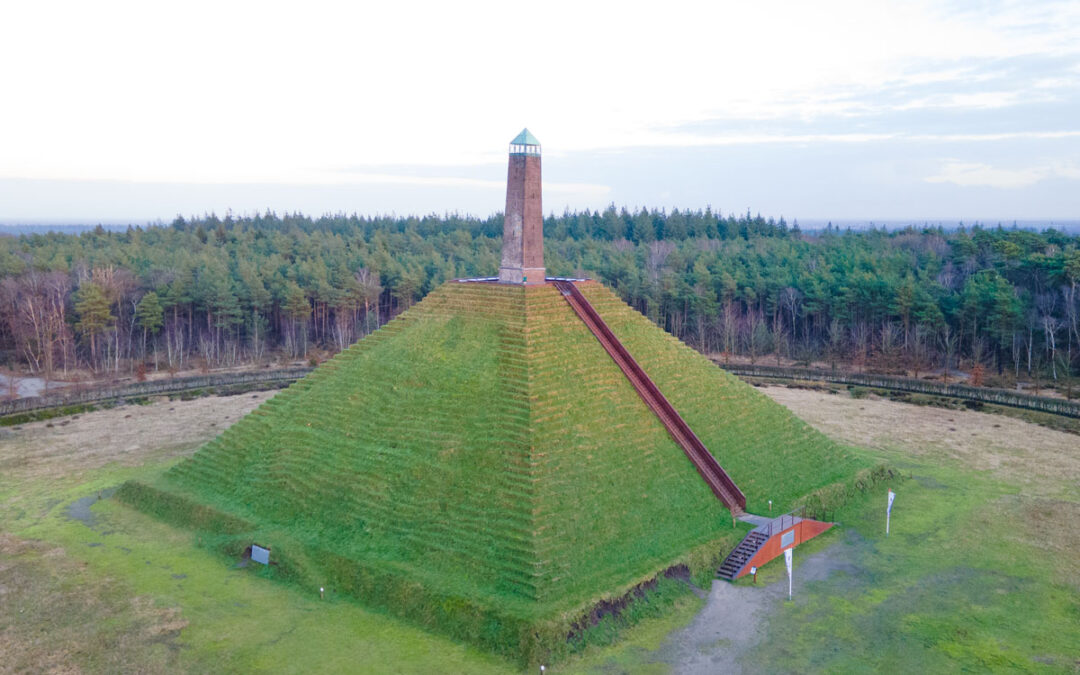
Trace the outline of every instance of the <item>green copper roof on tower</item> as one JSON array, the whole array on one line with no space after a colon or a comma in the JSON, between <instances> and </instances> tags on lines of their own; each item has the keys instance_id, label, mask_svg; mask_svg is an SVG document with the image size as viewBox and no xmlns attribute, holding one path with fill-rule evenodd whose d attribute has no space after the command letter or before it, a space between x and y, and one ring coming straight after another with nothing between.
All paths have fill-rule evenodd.
<instances>
[{"instance_id":1,"label":"green copper roof on tower","mask_svg":"<svg viewBox=\"0 0 1080 675\"><path fill-rule=\"evenodd\" d=\"M510 143L512 145L532 145L539 146L540 144L539 140L525 127Z\"/></svg>"}]
</instances>

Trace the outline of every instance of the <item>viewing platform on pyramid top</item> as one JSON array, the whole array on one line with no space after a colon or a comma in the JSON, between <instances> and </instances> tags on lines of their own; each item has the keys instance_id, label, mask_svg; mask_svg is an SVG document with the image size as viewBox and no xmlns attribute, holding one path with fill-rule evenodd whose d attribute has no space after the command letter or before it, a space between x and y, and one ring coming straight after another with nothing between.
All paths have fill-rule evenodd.
<instances>
[{"instance_id":1,"label":"viewing platform on pyramid top","mask_svg":"<svg viewBox=\"0 0 1080 675\"><path fill-rule=\"evenodd\" d=\"M538 139L525 127L510 143L510 154L519 155L541 155L540 143Z\"/></svg>"}]
</instances>

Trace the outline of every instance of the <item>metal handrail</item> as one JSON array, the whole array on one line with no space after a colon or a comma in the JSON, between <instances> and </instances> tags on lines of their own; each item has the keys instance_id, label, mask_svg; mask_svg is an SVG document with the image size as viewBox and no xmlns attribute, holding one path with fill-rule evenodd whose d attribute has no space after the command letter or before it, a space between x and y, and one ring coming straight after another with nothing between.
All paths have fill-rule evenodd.
<instances>
[{"instance_id":1,"label":"metal handrail","mask_svg":"<svg viewBox=\"0 0 1080 675\"><path fill-rule=\"evenodd\" d=\"M778 534L795 525L799 522L806 519L806 507L802 506L786 513L782 514L776 518L770 520L765 531L769 538Z\"/></svg>"}]
</instances>

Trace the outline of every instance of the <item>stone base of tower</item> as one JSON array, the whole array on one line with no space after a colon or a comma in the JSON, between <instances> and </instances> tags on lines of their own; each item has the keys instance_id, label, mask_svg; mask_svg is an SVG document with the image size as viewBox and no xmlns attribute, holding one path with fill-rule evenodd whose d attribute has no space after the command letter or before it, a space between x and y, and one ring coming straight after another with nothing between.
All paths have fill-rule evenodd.
<instances>
[{"instance_id":1,"label":"stone base of tower","mask_svg":"<svg viewBox=\"0 0 1080 675\"><path fill-rule=\"evenodd\" d=\"M524 268L500 267L499 274L499 283L514 284L537 285L545 283L546 273L546 269L542 267L538 268Z\"/></svg>"}]
</instances>

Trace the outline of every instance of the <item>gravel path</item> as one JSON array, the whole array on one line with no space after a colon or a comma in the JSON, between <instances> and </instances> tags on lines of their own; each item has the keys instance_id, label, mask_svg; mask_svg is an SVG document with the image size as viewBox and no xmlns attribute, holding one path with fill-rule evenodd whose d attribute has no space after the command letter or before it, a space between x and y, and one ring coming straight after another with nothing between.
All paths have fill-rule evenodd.
<instances>
[{"instance_id":1,"label":"gravel path","mask_svg":"<svg viewBox=\"0 0 1080 675\"><path fill-rule=\"evenodd\" d=\"M689 626L671 634L653 655L652 661L669 664L675 673L690 675L713 675L720 672L734 674L757 672L743 663L744 656L756 649L767 647L761 643L769 614L779 609L787 602L788 585L786 575L781 580L765 585L737 585L718 580L714 581L705 607ZM837 571L859 574L855 562L858 550L866 545L856 533L848 531L841 541L800 561L798 547L794 552L795 566L793 577L793 602L800 603L800 586L808 582L824 580Z\"/></svg>"},{"instance_id":2,"label":"gravel path","mask_svg":"<svg viewBox=\"0 0 1080 675\"><path fill-rule=\"evenodd\" d=\"M46 383L44 379L30 376L19 376L15 378L16 397L23 397L40 396L46 388ZM4 374L0 374L0 394L7 395L12 387L10 376ZM57 381L48 382L48 389L55 389L64 387L69 385L69 382Z\"/></svg>"}]
</instances>

